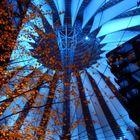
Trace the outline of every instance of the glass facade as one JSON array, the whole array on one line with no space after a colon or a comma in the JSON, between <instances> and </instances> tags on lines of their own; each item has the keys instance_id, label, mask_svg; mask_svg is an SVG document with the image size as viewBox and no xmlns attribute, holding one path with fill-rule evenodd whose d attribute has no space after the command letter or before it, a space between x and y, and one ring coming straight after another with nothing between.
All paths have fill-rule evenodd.
<instances>
[{"instance_id":1,"label":"glass facade","mask_svg":"<svg viewBox=\"0 0 140 140\"><path fill-rule=\"evenodd\" d=\"M137 36L137 37L123 44L123 45L107 54L109 61L108 61L111 67L111 71L113 72L117 79L116 82L120 85L120 89L119 90L121 95L126 99L126 103L125 103L129 113L130 118L133 119L140 127L140 121L139 117L140 115L138 109L140 97L140 56L138 55L140 52L140 47L139 49L140 41L140 36Z\"/></svg>"}]
</instances>

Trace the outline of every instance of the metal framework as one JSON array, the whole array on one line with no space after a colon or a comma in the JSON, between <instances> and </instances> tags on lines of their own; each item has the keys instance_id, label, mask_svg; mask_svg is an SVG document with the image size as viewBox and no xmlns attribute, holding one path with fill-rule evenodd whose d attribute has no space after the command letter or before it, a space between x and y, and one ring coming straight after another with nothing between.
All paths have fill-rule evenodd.
<instances>
[{"instance_id":1,"label":"metal framework","mask_svg":"<svg viewBox=\"0 0 140 140\"><path fill-rule=\"evenodd\" d=\"M61 58L63 68L69 67L69 71L70 70L70 66L73 64L74 58L75 49L76 49L79 38L78 39L80 32L81 34L82 29L81 31L81 26L79 24L75 24L73 27L69 25L64 25L64 28L63 26L59 28L56 28L56 31L55 31L57 38L58 45L60 50Z\"/></svg>"},{"instance_id":2,"label":"metal framework","mask_svg":"<svg viewBox=\"0 0 140 140\"><path fill-rule=\"evenodd\" d=\"M58 134L51 135L49 139L64 140L82 140L86 139L93 140L105 140L124 139L128 138L135 140L134 129L137 125L130 120L125 108L121 103L123 100L119 95L118 97L117 85L114 81L115 77L111 73L105 58L106 53L139 34L139 13L139 0L131 0L129 4L127 0L102 0L98 1L94 0L90 1L78 0L47 0L31 0L23 1L23 3L18 0L10 0L4 5L14 4L13 11L12 10L13 16L7 19L6 19L9 26L13 21L16 34L15 42L18 35L25 34L24 30L26 29L27 34L30 35L32 26L34 23L37 28L33 28L31 37L34 41L30 42L27 38L23 37L21 42L25 45L21 45L23 49L32 52L37 50L38 44L43 46L41 51L47 46L43 45L47 42L52 50L50 57L55 55L59 61L61 55L62 71L59 71L52 66L43 64L46 57L42 57L39 62L43 67L47 72L42 72L42 75L35 73L30 69L27 75L25 73L26 66L21 68L20 72L14 73L11 72L9 77L4 76L4 84L0 85L0 119L1 129L6 130L9 126L9 130L24 131L26 125L24 124L37 116L32 113L32 109L35 105L37 96L43 93L43 98L42 103L43 109L38 108L39 115L37 124L33 127L39 127L41 132L33 130L34 135L39 139L45 139L49 127L54 130L58 128ZM34 87L40 81L39 87L34 88L37 92L29 98L21 94L15 97L17 93L16 86L20 86L22 91L26 90L21 85L26 81L29 85L32 80ZM39 10L40 17L33 19L32 23L29 21L20 33L20 28L23 24L24 19L28 10L32 10L31 14L37 13ZM62 120L62 125L53 124L53 120L51 114L51 110L55 110L58 118ZM54 40L43 38L42 33L46 37L48 33L55 35L55 39ZM17 104L20 106L20 110L15 114L11 111ZM57 81L62 81L63 85L61 84L62 91L55 91L58 87ZM48 79L43 80L43 76L50 76L53 72L51 81ZM31 58L27 55L21 57L17 58L25 62L25 58ZM73 72L72 64L80 66L78 67L80 68ZM0 64L2 66L11 62L10 59L1 63ZM36 53L36 56L32 55L33 60L37 59L41 56ZM10 89L12 93L12 96L7 94L6 88ZM36 63L31 60L30 65L35 68ZM12 82L16 81L17 75L23 77L13 84ZM63 74L64 78L59 79L59 72ZM71 129L75 122L78 122L76 128ZM86 36L90 36L91 40L85 40ZM14 68L24 64L19 62ZM80 121L84 121L84 125L80 125ZM106 79L109 75L112 79L106 80ZM54 49L57 41L58 48ZM21 99L26 101L21 104ZM71 93L74 86L74 94ZM41 35L37 32L42 30ZM26 48L31 45L32 49ZM13 50L11 49L10 55L13 60L11 53ZM44 83L49 85L43 87ZM127 128L131 128L128 133ZM88 59L87 54L91 55ZM85 71L79 71L82 69L87 70ZM0 31L6 31L1 28ZM31 86L29 90L33 91ZM17 53L20 49L16 49ZM56 53L60 52L60 56ZM37 74L38 78L34 78ZM25 41L28 45L26 47ZM8 46L4 44L5 48ZM59 117L61 113L63 116ZM29 65L27 62L25 65ZM75 81L71 81L75 78ZM30 80L27 82L26 79ZM83 61L85 59L88 61ZM92 65L89 69L88 67Z\"/></svg>"}]
</instances>

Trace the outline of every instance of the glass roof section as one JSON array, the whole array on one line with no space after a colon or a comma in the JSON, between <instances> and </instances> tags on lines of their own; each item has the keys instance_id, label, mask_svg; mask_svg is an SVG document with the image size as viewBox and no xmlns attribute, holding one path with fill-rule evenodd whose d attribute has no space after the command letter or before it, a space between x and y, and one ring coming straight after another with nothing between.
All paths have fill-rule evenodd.
<instances>
[{"instance_id":1,"label":"glass roof section","mask_svg":"<svg viewBox=\"0 0 140 140\"><path fill-rule=\"evenodd\" d=\"M30 136L30 139L61 140L120 140L126 139L135 140L134 130L137 126L129 117L126 110L118 96L118 91L119 87L115 81L116 77L112 74L108 65L106 55L107 53L140 34L140 16L136 11L140 9L137 5L137 0L113 0L90 0L31 0L25 16L25 20L22 24L22 27L18 35L15 48L12 52L10 60L10 64L7 68L8 73L15 73L2 87L0 93L0 110L1 108L0 121L1 129L18 132L22 134L22 140ZM20 9L16 0L10 0L7 2L13 4L15 10L17 13ZM17 19L13 17L12 20L20 21L20 15Z\"/></svg>"}]
</instances>

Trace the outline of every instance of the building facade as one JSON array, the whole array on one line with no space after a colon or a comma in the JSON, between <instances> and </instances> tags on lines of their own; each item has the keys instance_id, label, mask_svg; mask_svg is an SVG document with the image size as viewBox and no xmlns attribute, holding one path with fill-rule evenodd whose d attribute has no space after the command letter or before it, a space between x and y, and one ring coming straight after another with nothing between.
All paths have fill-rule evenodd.
<instances>
[{"instance_id":1,"label":"building facade","mask_svg":"<svg viewBox=\"0 0 140 140\"><path fill-rule=\"evenodd\" d=\"M126 100L125 105L128 110L130 118L140 126L140 112L139 108L140 104L140 54L140 36L138 36L123 44L119 47L115 49L107 54L108 60L109 65L110 65L112 73L116 76L116 81L120 86L119 92Z\"/></svg>"}]
</instances>

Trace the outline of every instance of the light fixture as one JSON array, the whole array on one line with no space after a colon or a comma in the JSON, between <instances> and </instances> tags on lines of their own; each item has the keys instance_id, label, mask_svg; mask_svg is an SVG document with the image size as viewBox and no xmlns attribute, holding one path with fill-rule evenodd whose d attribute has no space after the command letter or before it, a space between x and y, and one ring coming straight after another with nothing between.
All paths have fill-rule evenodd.
<instances>
[{"instance_id":1,"label":"light fixture","mask_svg":"<svg viewBox=\"0 0 140 140\"><path fill-rule=\"evenodd\" d=\"M120 140L126 140L126 136L123 136L118 139Z\"/></svg>"},{"instance_id":2,"label":"light fixture","mask_svg":"<svg viewBox=\"0 0 140 140\"><path fill-rule=\"evenodd\" d=\"M88 36L87 37L86 35L85 40L90 40Z\"/></svg>"}]
</instances>

